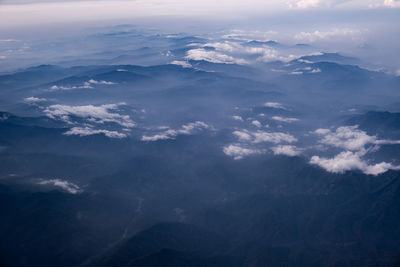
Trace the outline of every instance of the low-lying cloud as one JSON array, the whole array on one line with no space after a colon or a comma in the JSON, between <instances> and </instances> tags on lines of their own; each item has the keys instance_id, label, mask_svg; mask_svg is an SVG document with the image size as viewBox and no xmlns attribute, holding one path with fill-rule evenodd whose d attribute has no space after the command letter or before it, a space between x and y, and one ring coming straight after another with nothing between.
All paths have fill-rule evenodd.
<instances>
[{"instance_id":1,"label":"low-lying cloud","mask_svg":"<svg viewBox=\"0 0 400 267\"><path fill-rule=\"evenodd\" d=\"M177 137L179 135L190 135L198 131L211 128L209 125L201 121L197 121L195 122L189 123L185 125L182 125L180 129L175 130L173 129L169 129L154 135L143 135L141 139L143 141L157 141L162 140L173 139Z\"/></svg>"},{"instance_id":2,"label":"low-lying cloud","mask_svg":"<svg viewBox=\"0 0 400 267\"><path fill-rule=\"evenodd\" d=\"M131 119L128 115L122 115L116 112L115 112L121 104L107 104L98 106L90 105L77 106L61 105L52 105L46 108L44 111L47 116L53 119L57 119L62 120L68 123L73 124L71 117L76 117L85 119L89 122L98 124L111 123L115 123L120 125L124 127L131 128L136 125Z\"/></svg>"},{"instance_id":3,"label":"low-lying cloud","mask_svg":"<svg viewBox=\"0 0 400 267\"><path fill-rule=\"evenodd\" d=\"M53 179L45 180L43 179L38 182L39 185L48 185L52 186L57 187L71 194L77 194L82 192L83 191L79 186L75 184L64 180L58 179Z\"/></svg>"},{"instance_id":4,"label":"low-lying cloud","mask_svg":"<svg viewBox=\"0 0 400 267\"><path fill-rule=\"evenodd\" d=\"M94 129L90 127L73 127L68 131L63 134L66 135L78 135L82 137L83 136L87 136L99 134L103 134L108 137L111 138L124 138L128 136L124 133L121 133L117 131L113 131L101 129Z\"/></svg>"}]
</instances>

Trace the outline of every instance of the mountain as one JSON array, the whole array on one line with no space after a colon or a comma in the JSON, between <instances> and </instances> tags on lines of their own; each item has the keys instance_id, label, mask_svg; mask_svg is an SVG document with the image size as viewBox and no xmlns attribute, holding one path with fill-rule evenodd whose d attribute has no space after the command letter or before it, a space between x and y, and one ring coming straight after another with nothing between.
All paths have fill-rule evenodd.
<instances>
[{"instance_id":1,"label":"mountain","mask_svg":"<svg viewBox=\"0 0 400 267\"><path fill-rule=\"evenodd\" d=\"M333 62L343 64L356 64L360 62L357 58L346 56L344 56L338 53L330 53L322 52L324 53L314 55L304 56L299 59L306 60L313 62Z\"/></svg>"}]
</instances>

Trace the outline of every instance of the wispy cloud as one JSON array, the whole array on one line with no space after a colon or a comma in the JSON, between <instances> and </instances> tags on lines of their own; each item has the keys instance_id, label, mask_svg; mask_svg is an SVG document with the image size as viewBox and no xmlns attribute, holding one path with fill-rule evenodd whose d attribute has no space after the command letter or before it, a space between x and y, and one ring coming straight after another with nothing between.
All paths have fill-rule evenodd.
<instances>
[{"instance_id":1,"label":"wispy cloud","mask_svg":"<svg viewBox=\"0 0 400 267\"><path fill-rule=\"evenodd\" d=\"M170 64L174 65L178 65L183 67L184 68L192 68L192 66L189 62L185 61L181 61L175 60L176 61L172 61Z\"/></svg>"},{"instance_id":2,"label":"wispy cloud","mask_svg":"<svg viewBox=\"0 0 400 267\"><path fill-rule=\"evenodd\" d=\"M68 131L63 134L66 135L72 135L87 136L99 134L103 134L108 137L111 138L123 138L127 137L127 135L123 133L121 133L117 131L113 131L101 129L94 129L90 127L73 127Z\"/></svg>"},{"instance_id":3,"label":"wispy cloud","mask_svg":"<svg viewBox=\"0 0 400 267\"><path fill-rule=\"evenodd\" d=\"M64 180L58 179L52 179L46 180L42 179L37 183L40 185L48 185L60 188L65 191L71 194L75 194L83 192L82 191L82 190L79 186L75 184Z\"/></svg>"},{"instance_id":4,"label":"wispy cloud","mask_svg":"<svg viewBox=\"0 0 400 267\"><path fill-rule=\"evenodd\" d=\"M336 28L328 31L321 31L317 30L312 32L301 32L295 35L294 38L295 40L303 42L310 42L310 43L323 40L330 40L341 39L345 38L347 39L349 38L353 40L361 40L363 31L359 30L360 29L342 28Z\"/></svg>"},{"instance_id":5,"label":"wispy cloud","mask_svg":"<svg viewBox=\"0 0 400 267\"><path fill-rule=\"evenodd\" d=\"M292 123L300 120L296 118L292 118L277 116L273 116L272 119L276 121L288 123Z\"/></svg>"},{"instance_id":6,"label":"wispy cloud","mask_svg":"<svg viewBox=\"0 0 400 267\"><path fill-rule=\"evenodd\" d=\"M47 116L54 119L59 119L72 124L71 118L73 116L86 119L89 122L98 124L111 123L115 123L128 128L134 127L136 124L130 119L129 115L122 115L114 111L122 104L106 104L98 106L90 105L79 106L57 105L52 105L46 108L44 111Z\"/></svg>"},{"instance_id":7,"label":"wispy cloud","mask_svg":"<svg viewBox=\"0 0 400 267\"><path fill-rule=\"evenodd\" d=\"M171 129L158 133L154 135L143 135L141 139L143 141L154 141L172 139L179 135L190 135L198 131L203 129L207 129L211 128L209 125L201 121L197 121L195 122L189 123L185 125L182 125L180 129L175 130Z\"/></svg>"},{"instance_id":8,"label":"wispy cloud","mask_svg":"<svg viewBox=\"0 0 400 267\"><path fill-rule=\"evenodd\" d=\"M256 149L250 148L246 148L239 145L228 145L223 148L223 152L228 156L230 156L237 160L241 159L247 156L265 153L265 150Z\"/></svg>"},{"instance_id":9,"label":"wispy cloud","mask_svg":"<svg viewBox=\"0 0 400 267\"><path fill-rule=\"evenodd\" d=\"M235 120L239 121L243 121L243 118L242 117L237 115L233 115L232 118Z\"/></svg>"},{"instance_id":10,"label":"wispy cloud","mask_svg":"<svg viewBox=\"0 0 400 267\"><path fill-rule=\"evenodd\" d=\"M297 148L296 146L286 145L279 145L281 146L276 146L271 148L274 154L277 155L295 156L297 156L301 154L301 149Z\"/></svg>"},{"instance_id":11,"label":"wispy cloud","mask_svg":"<svg viewBox=\"0 0 400 267\"><path fill-rule=\"evenodd\" d=\"M283 104L276 102L267 102L263 104L265 105L263 106L277 109L281 109L286 110L286 108Z\"/></svg>"},{"instance_id":12,"label":"wispy cloud","mask_svg":"<svg viewBox=\"0 0 400 267\"><path fill-rule=\"evenodd\" d=\"M249 63L246 60L242 59L238 59L231 56L214 51L208 51L204 49L200 48L196 48L198 49L193 49L188 51L186 57L187 60L193 60L200 61L202 60L214 63L234 64L238 64L240 65Z\"/></svg>"},{"instance_id":13,"label":"wispy cloud","mask_svg":"<svg viewBox=\"0 0 400 267\"><path fill-rule=\"evenodd\" d=\"M255 132L251 132L246 130L238 130L233 132L233 133L239 140L240 141L250 142L256 144L266 142L278 144L281 143L290 143L297 142L297 139L293 136L287 133L279 132L268 132L259 130Z\"/></svg>"},{"instance_id":14,"label":"wispy cloud","mask_svg":"<svg viewBox=\"0 0 400 267\"><path fill-rule=\"evenodd\" d=\"M116 84L116 83L108 81L99 81L92 79L88 80L90 81L85 82L81 85L75 86L68 86L54 85L50 87L51 92L52 91L65 90L86 89L92 89L94 88L93 85L112 85Z\"/></svg>"},{"instance_id":15,"label":"wispy cloud","mask_svg":"<svg viewBox=\"0 0 400 267\"><path fill-rule=\"evenodd\" d=\"M27 103L31 104L43 102L45 102L48 100L45 98L29 97L25 98L24 97L24 102Z\"/></svg>"}]
</instances>

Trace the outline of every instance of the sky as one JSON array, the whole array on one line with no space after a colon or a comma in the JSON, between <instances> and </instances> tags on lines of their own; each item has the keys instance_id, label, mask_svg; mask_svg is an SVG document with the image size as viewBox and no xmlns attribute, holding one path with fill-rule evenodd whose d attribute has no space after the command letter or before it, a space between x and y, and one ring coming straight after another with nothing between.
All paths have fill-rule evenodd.
<instances>
[{"instance_id":1,"label":"sky","mask_svg":"<svg viewBox=\"0 0 400 267\"><path fill-rule=\"evenodd\" d=\"M303 11L334 10L386 9L395 9L400 8L400 0L288 0L284 1L272 0L268 1L262 0L249 0L245 1L239 0L207 0L199 1L177 0L126 0L84 1L62 0L58 1L44 0L40 1L28 0L0 0L0 17L2 21L0 24L0 28L8 28L23 27L35 25L43 25L51 23L56 23L86 21L107 20L129 18L143 18L157 16L206 17L223 18L233 18L255 14L272 14L290 12L297 10Z\"/></svg>"}]
</instances>

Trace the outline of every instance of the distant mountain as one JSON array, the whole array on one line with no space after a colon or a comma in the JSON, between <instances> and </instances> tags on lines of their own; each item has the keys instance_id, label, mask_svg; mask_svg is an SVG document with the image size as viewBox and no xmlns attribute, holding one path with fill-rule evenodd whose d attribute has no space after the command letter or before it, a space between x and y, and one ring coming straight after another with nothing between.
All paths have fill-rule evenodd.
<instances>
[{"instance_id":1,"label":"distant mountain","mask_svg":"<svg viewBox=\"0 0 400 267\"><path fill-rule=\"evenodd\" d=\"M400 113L396 113L376 111L370 111L364 114L354 116L346 121L347 124L352 125L359 125L361 129L365 130L368 132L382 135L387 136L396 136L400 137Z\"/></svg>"},{"instance_id":2,"label":"distant mountain","mask_svg":"<svg viewBox=\"0 0 400 267\"><path fill-rule=\"evenodd\" d=\"M274 47L283 47L284 45L275 41L270 40L268 41L260 41L255 40L247 42L248 45L255 46L265 46L263 45Z\"/></svg>"},{"instance_id":3,"label":"distant mountain","mask_svg":"<svg viewBox=\"0 0 400 267\"><path fill-rule=\"evenodd\" d=\"M359 63L359 59L352 57L344 56L338 53L323 53L319 54L306 56L304 56L299 59L306 60L313 62L334 62L344 64L355 64Z\"/></svg>"}]
</instances>

